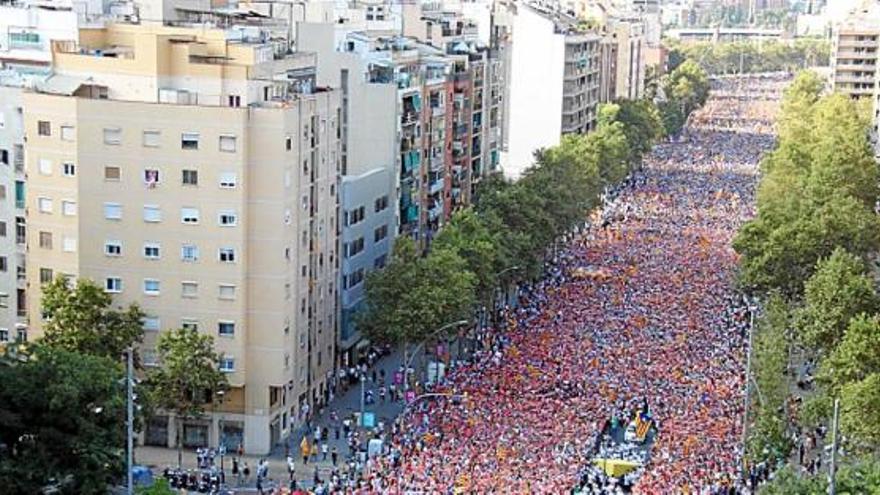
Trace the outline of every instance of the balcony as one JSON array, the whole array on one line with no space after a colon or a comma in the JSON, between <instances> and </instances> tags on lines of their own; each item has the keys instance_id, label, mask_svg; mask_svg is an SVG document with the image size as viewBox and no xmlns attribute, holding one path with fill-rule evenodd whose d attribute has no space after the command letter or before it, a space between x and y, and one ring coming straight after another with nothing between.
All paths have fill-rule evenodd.
<instances>
[{"instance_id":1,"label":"balcony","mask_svg":"<svg viewBox=\"0 0 880 495\"><path fill-rule=\"evenodd\" d=\"M438 178L438 179L431 183L429 189L429 194L433 195L442 192L445 184L442 178Z\"/></svg>"}]
</instances>

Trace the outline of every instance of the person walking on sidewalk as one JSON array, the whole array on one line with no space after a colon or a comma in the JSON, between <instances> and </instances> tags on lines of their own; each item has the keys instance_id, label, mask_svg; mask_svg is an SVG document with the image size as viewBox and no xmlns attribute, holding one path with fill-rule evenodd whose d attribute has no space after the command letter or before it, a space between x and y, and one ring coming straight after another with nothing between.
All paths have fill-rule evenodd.
<instances>
[{"instance_id":1,"label":"person walking on sidewalk","mask_svg":"<svg viewBox=\"0 0 880 495\"><path fill-rule=\"evenodd\" d=\"M329 445L325 442L321 444L322 461L326 461L329 450L328 446Z\"/></svg>"},{"instance_id":2,"label":"person walking on sidewalk","mask_svg":"<svg viewBox=\"0 0 880 495\"><path fill-rule=\"evenodd\" d=\"M335 468L337 466L338 458L338 450L335 444L332 448L331 453L331 458L332 464Z\"/></svg>"}]
</instances>

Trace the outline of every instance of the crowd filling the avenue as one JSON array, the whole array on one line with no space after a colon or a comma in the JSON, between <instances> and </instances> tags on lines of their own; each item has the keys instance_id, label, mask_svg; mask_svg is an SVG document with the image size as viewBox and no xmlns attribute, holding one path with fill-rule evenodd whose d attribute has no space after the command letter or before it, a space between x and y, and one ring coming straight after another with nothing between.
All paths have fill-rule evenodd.
<instances>
[{"instance_id":1,"label":"crowd filling the avenue","mask_svg":"<svg viewBox=\"0 0 880 495\"><path fill-rule=\"evenodd\" d=\"M432 392L449 395L422 402L379 435L383 442L382 453L365 459L355 475L335 474L323 481L329 491L400 493L613 493L626 490L647 494L744 492L740 449L749 309L746 300L732 289L736 257L730 243L738 227L753 214L755 178L760 157L773 147L772 122L783 80L777 78L716 81L716 93L679 137L657 146L625 183L606 194L604 205L581 234L575 236L552 258L542 281L519 291L519 306L503 310L502 326L480 332L476 358L460 366ZM612 478L595 462L610 421L623 424L650 411L652 444L638 460L645 464L624 477Z\"/></svg>"},{"instance_id":2,"label":"crowd filling the avenue","mask_svg":"<svg viewBox=\"0 0 880 495\"><path fill-rule=\"evenodd\" d=\"M331 451L333 468L328 472L315 467L314 493L393 493L430 494L467 493L597 494L614 493L664 494L677 493L705 494L752 493L756 479L743 476L742 441L747 336L751 318L749 301L733 288L737 256L730 245L739 226L754 214L754 193L759 159L774 146L773 123L784 76L716 79L712 98L692 118L682 134L658 145L620 186L605 192L601 206L578 234L572 234L548 260L542 281L516 289L516 303L499 310L498 324L475 330L474 355L454 364L444 380L431 386L418 385L418 393L430 393L431 398L413 403L394 421L380 421L368 431L359 431L349 417L331 416L350 441L348 452ZM402 398L401 370L393 376L372 374L381 401ZM303 438L299 447L307 464L328 431ZM607 463L629 466L618 475ZM278 493L298 492L295 481ZM288 456L292 474L295 454Z\"/></svg>"}]
</instances>

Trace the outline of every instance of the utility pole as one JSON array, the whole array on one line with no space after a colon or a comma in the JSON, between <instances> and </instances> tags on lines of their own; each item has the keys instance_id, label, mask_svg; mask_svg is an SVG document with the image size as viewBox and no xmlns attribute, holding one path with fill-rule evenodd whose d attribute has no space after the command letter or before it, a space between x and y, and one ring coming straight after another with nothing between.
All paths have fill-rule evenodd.
<instances>
[{"instance_id":1,"label":"utility pole","mask_svg":"<svg viewBox=\"0 0 880 495\"><path fill-rule=\"evenodd\" d=\"M362 373L360 377L360 426L364 426L365 402L365 387L366 375Z\"/></svg>"},{"instance_id":2,"label":"utility pole","mask_svg":"<svg viewBox=\"0 0 880 495\"><path fill-rule=\"evenodd\" d=\"M829 472L829 495L836 495L836 465L839 436L838 428L839 414L839 399L835 399L834 404L834 409L832 431L832 448Z\"/></svg>"},{"instance_id":3,"label":"utility pole","mask_svg":"<svg viewBox=\"0 0 880 495\"><path fill-rule=\"evenodd\" d=\"M127 370L126 379L127 410L126 413L126 432L127 450L126 454L127 480L127 495L133 495L133 419L134 414L133 381L133 350L130 346L126 351Z\"/></svg>"}]
</instances>

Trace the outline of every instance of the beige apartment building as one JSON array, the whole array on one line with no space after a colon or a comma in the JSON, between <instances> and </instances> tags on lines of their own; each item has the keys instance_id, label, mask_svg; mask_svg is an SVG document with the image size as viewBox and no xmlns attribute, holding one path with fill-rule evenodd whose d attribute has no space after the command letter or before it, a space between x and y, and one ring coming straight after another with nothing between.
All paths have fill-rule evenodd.
<instances>
[{"instance_id":1,"label":"beige apartment building","mask_svg":"<svg viewBox=\"0 0 880 495\"><path fill-rule=\"evenodd\" d=\"M138 303L146 313L143 357L146 367L157 365L154 345L161 331L185 326L213 336L232 387L206 420L185 423L182 436L185 446L241 446L249 453L266 453L300 423L305 410L323 401L334 364L337 319L339 138L339 93L315 86L315 56L288 53L288 43L226 29L117 24L98 29L80 29L79 40L52 44L54 75L36 91L24 94L27 182L29 321L35 338L41 333L40 285L56 276L88 277L103 286L119 304ZM144 443L174 446L175 422L160 416L146 425Z\"/></svg>"}]
</instances>

